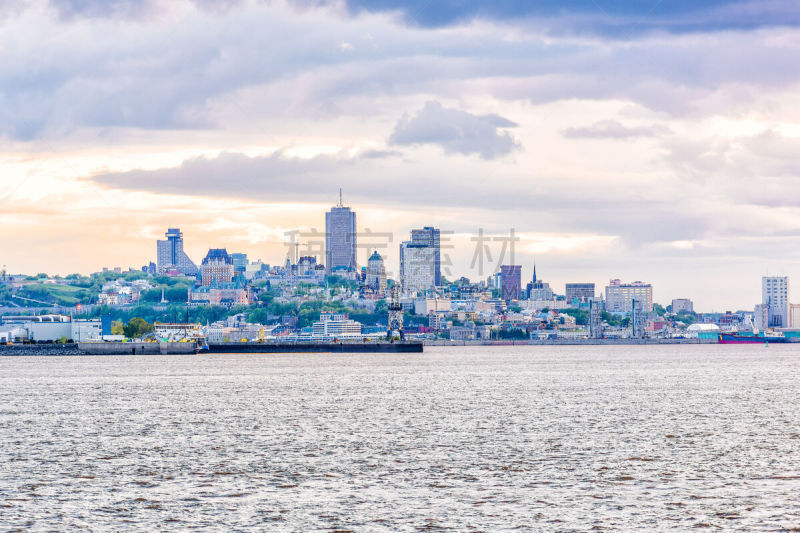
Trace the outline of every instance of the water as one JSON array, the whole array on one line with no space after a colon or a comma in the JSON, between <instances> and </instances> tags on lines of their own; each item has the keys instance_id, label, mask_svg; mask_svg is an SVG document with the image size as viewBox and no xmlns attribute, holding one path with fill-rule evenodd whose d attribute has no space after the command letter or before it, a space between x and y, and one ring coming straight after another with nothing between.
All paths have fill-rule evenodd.
<instances>
[{"instance_id":1,"label":"water","mask_svg":"<svg viewBox=\"0 0 800 533\"><path fill-rule=\"evenodd\" d=\"M416 531L421 530L573 530L725 528L752 531L800 528L800 346L709 346L429 348L423 355L259 355L26 358L0 357L0 530L159 529Z\"/></svg>"}]
</instances>

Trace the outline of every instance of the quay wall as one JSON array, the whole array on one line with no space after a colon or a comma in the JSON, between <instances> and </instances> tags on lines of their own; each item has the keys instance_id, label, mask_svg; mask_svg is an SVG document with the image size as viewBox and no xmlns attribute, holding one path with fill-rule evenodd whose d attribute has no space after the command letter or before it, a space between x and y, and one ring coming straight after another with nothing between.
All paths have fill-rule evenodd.
<instances>
[{"instance_id":1,"label":"quay wall","mask_svg":"<svg viewBox=\"0 0 800 533\"><path fill-rule=\"evenodd\" d=\"M425 341L425 346L547 346L570 345L655 345L684 344L718 344L718 339L558 339L536 340L476 340L454 341L442 339Z\"/></svg>"}]
</instances>

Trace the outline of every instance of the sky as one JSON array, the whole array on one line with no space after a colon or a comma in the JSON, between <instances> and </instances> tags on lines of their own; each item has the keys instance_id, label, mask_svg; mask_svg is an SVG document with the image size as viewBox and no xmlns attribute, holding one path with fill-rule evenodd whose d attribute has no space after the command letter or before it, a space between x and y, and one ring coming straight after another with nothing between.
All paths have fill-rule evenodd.
<instances>
[{"instance_id":1,"label":"sky","mask_svg":"<svg viewBox=\"0 0 800 533\"><path fill-rule=\"evenodd\" d=\"M397 274L398 245L418 226L437 226L446 232L446 277L485 278L502 262L523 265L523 279L530 279L535 261L538 275L563 294L565 282L594 282L602 289L611 278L652 282L657 303L688 296L703 311L749 309L760 300L761 275L800 275L800 4L794 0L573 0L569 1L387 0L4 0L0 8L0 265L13 273L89 273L105 267L139 267L155 259L155 242L171 226L184 231L186 252L198 263L210 247L222 247L274 265L285 261L292 234L313 254L325 213L340 197L357 212L362 265L374 247L386 257L389 274Z\"/></svg>"}]
</instances>

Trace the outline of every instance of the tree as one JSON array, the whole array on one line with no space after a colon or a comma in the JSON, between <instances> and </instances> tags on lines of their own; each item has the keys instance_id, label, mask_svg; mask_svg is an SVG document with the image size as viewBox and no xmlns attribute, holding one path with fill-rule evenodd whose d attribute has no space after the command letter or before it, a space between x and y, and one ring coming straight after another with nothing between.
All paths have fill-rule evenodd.
<instances>
[{"instance_id":1,"label":"tree","mask_svg":"<svg viewBox=\"0 0 800 533\"><path fill-rule=\"evenodd\" d=\"M125 336L129 338L138 338L151 332L154 330L153 326L140 317L133 317L123 329Z\"/></svg>"},{"instance_id":2,"label":"tree","mask_svg":"<svg viewBox=\"0 0 800 533\"><path fill-rule=\"evenodd\" d=\"M125 334L124 330L124 326L122 321L116 320L118 321L113 321L111 327L111 334L114 335L123 335Z\"/></svg>"},{"instance_id":3,"label":"tree","mask_svg":"<svg viewBox=\"0 0 800 533\"><path fill-rule=\"evenodd\" d=\"M660 316L664 316L666 312L665 308L661 305L657 303L653 303L653 311L656 313Z\"/></svg>"},{"instance_id":4,"label":"tree","mask_svg":"<svg viewBox=\"0 0 800 533\"><path fill-rule=\"evenodd\" d=\"M576 321L576 325L586 325L588 321L588 311L581 309L566 308L560 311L562 313L574 317Z\"/></svg>"}]
</instances>

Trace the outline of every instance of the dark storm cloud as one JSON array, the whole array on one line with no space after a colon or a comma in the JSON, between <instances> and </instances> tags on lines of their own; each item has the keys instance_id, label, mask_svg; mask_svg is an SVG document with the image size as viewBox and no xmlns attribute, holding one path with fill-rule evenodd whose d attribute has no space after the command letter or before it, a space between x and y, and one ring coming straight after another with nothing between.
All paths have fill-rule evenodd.
<instances>
[{"instance_id":1,"label":"dark storm cloud","mask_svg":"<svg viewBox=\"0 0 800 533\"><path fill-rule=\"evenodd\" d=\"M397 124L388 142L393 145L412 145L431 144L441 146L446 153L478 154L485 159L492 159L506 155L519 148L519 144L511 134L501 129L516 127L515 123L497 115L474 115L464 111L443 107L439 102L429 101L414 116L404 115Z\"/></svg>"}]
</instances>

